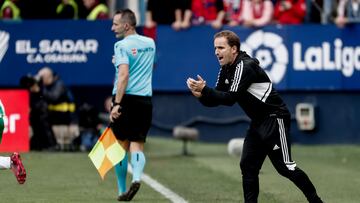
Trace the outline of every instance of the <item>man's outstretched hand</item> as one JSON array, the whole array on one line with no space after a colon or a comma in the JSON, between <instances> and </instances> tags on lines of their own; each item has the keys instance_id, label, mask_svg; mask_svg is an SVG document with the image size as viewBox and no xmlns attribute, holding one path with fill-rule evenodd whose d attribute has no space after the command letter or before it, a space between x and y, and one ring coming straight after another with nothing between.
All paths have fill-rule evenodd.
<instances>
[{"instance_id":1,"label":"man's outstretched hand","mask_svg":"<svg viewBox=\"0 0 360 203\"><path fill-rule=\"evenodd\" d=\"M206 81L199 75L197 75L197 80L196 80L192 78L188 78L186 82L189 89L192 93L194 96L198 98L202 96L201 92L206 85Z\"/></svg>"}]
</instances>

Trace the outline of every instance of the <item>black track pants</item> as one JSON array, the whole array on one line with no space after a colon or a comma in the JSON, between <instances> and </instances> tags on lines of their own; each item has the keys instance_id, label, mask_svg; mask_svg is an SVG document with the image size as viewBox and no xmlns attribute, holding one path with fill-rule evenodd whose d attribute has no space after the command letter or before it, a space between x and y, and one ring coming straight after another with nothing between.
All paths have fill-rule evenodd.
<instances>
[{"instance_id":1,"label":"black track pants","mask_svg":"<svg viewBox=\"0 0 360 203\"><path fill-rule=\"evenodd\" d=\"M252 123L247 133L244 143L240 166L242 172L244 197L246 203L256 202L259 194L259 181L258 174L267 155L270 159L273 165L279 174L291 180L305 195L309 202L321 202L320 198L318 197L314 186L306 174L301 169L297 167L295 162L291 159L291 148L289 138L290 118L286 117L282 118L272 115L259 124Z\"/></svg>"}]
</instances>

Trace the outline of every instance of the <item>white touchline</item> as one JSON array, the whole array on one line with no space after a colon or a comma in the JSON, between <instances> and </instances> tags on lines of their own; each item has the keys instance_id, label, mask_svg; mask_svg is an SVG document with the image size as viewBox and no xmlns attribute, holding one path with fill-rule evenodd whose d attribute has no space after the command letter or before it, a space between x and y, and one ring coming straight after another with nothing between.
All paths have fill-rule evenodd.
<instances>
[{"instance_id":1,"label":"white touchline","mask_svg":"<svg viewBox=\"0 0 360 203\"><path fill-rule=\"evenodd\" d=\"M152 178L148 175L144 173L142 175L142 181L144 182L156 191L158 192L174 203L188 203L188 202L177 194L172 191L168 188L164 186L157 181ZM128 170L131 174L132 173L132 169L130 165L128 166Z\"/></svg>"}]
</instances>

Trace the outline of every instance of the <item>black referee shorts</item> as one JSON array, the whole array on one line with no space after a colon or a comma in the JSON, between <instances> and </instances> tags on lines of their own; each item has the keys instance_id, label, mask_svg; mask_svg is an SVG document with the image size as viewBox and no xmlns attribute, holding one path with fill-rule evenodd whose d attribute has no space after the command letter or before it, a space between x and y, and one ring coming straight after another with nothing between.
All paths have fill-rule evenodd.
<instances>
[{"instance_id":1,"label":"black referee shorts","mask_svg":"<svg viewBox=\"0 0 360 203\"><path fill-rule=\"evenodd\" d=\"M146 141L147 134L150 128L152 119L152 104L151 97L128 95L125 94L121 102L121 113L120 117L114 120L114 122L110 123L110 127L118 140L125 140L142 142ZM113 100L114 102L114 95Z\"/></svg>"}]
</instances>

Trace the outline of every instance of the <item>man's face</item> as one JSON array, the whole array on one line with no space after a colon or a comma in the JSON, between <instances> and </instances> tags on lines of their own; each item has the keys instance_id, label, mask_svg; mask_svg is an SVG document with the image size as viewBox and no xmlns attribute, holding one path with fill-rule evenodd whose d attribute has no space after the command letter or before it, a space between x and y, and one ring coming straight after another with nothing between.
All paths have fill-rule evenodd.
<instances>
[{"instance_id":1,"label":"man's face","mask_svg":"<svg viewBox=\"0 0 360 203\"><path fill-rule=\"evenodd\" d=\"M215 54L216 55L221 66L226 65L232 64L236 57L237 51L236 46L230 47L226 38L224 37L217 37L219 38L215 38L214 42Z\"/></svg>"},{"instance_id":2,"label":"man's face","mask_svg":"<svg viewBox=\"0 0 360 203\"><path fill-rule=\"evenodd\" d=\"M52 72L48 69L41 69L38 74L38 76L42 79L42 83L46 86L48 86L52 84L53 84L54 80L54 77Z\"/></svg>"},{"instance_id":3,"label":"man's face","mask_svg":"<svg viewBox=\"0 0 360 203\"><path fill-rule=\"evenodd\" d=\"M111 29L115 34L116 38L123 38L125 34L126 30L125 27L126 26L121 20L121 14L116 14L113 18L113 23Z\"/></svg>"}]
</instances>

